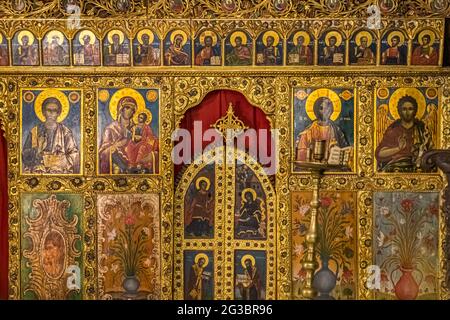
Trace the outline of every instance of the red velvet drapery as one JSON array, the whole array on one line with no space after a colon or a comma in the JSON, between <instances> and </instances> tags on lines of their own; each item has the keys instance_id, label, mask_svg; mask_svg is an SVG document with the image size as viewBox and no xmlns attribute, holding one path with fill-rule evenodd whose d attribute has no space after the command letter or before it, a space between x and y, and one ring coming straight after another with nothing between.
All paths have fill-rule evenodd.
<instances>
[{"instance_id":1,"label":"red velvet drapery","mask_svg":"<svg viewBox=\"0 0 450 320\"><path fill-rule=\"evenodd\" d=\"M0 129L0 299L7 299L8 295L8 198L7 175L7 145L2 131Z\"/></svg>"},{"instance_id":2,"label":"red velvet drapery","mask_svg":"<svg viewBox=\"0 0 450 320\"><path fill-rule=\"evenodd\" d=\"M194 121L202 121L202 133L209 128L219 119L225 116L227 112L229 104L232 103L235 116L236 116L249 128L257 130L265 129L267 133L266 138L267 143L259 143L250 139L249 144L258 143L258 152L265 155L270 151L271 142L270 137L270 123L265 114L261 109L250 104L242 93L229 90L216 90L207 94L201 103L197 106L188 110L185 114L180 124L180 128L188 130L191 134L192 140L192 148L194 148ZM182 166L175 166L175 172L177 173L181 170ZM211 142L209 141L203 141L202 146L204 148Z\"/></svg>"}]
</instances>

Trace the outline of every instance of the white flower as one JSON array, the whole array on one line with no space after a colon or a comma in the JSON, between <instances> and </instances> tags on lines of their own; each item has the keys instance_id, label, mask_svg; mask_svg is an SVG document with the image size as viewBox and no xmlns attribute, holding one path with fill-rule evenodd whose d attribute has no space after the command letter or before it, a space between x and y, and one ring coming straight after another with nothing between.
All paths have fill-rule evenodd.
<instances>
[{"instance_id":1,"label":"white flower","mask_svg":"<svg viewBox=\"0 0 450 320\"><path fill-rule=\"evenodd\" d=\"M385 216L389 215L390 211L388 207L381 207L380 210L381 215Z\"/></svg>"},{"instance_id":2,"label":"white flower","mask_svg":"<svg viewBox=\"0 0 450 320\"><path fill-rule=\"evenodd\" d=\"M406 223L405 219L403 218L400 219L400 224L402 224L402 225Z\"/></svg>"},{"instance_id":3,"label":"white flower","mask_svg":"<svg viewBox=\"0 0 450 320\"><path fill-rule=\"evenodd\" d=\"M351 226L347 226L345 230L345 234L347 238L348 239L353 238L353 228Z\"/></svg>"},{"instance_id":4,"label":"white flower","mask_svg":"<svg viewBox=\"0 0 450 320\"><path fill-rule=\"evenodd\" d=\"M143 232L146 233L144 234L148 236L150 233L150 229L148 227L144 227L143 230Z\"/></svg>"},{"instance_id":5,"label":"white flower","mask_svg":"<svg viewBox=\"0 0 450 320\"><path fill-rule=\"evenodd\" d=\"M304 217L306 213L307 213L310 208L310 206L308 205L302 205L299 209L300 216L303 217Z\"/></svg>"},{"instance_id":6,"label":"white flower","mask_svg":"<svg viewBox=\"0 0 450 320\"><path fill-rule=\"evenodd\" d=\"M114 273L118 273L117 272L119 268L118 264L113 264L111 268Z\"/></svg>"},{"instance_id":7,"label":"white flower","mask_svg":"<svg viewBox=\"0 0 450 320\"><path fill-rule=\"evenodd\" d=\"M378 247L383 247L385 239L385 236L383 232L381 230L379 236L377 236Z\"/></svg>"},{"instance_id":8,"label":"white flower","mask_svg":"<svg viewBox=\"0 0 450 320\"><path fill-rule=\"evenodd\" d=\"M391 248L391 254L393 255L397 254L398 250L397 246L393 245Z\"/></svg>"},{"instance_id":9,"label":"white flower","mask_svg":"<svg viewBox=\"0 0 450 320\"><path fill-rule=\"evenodd\" d=\"M425 247L421 247L420 249L420 253L423 255L425 255L427 250L426 249Z\"/></svg>"},{"instance_id":10,"label":"white flower","mask_svg":"<svg viewBox=\"0 0 450 320\"><path fill-rule=\"evenodd\" d=\"M115 215L116 220L117 219L120 219L122 215L121 211L119 210L118 210Z\"/></svg>"},{"instance_id":11,"label":"white flower","mask_svg":"<svg viewBox=\"0 0 450 320\"><path fill-rule=\"evenodd\" d=\"M420 240L423 239L423 235L421 231L419 231L416 236L418 237L416 238Z\"/></svg>"},{"instance_id":12,"label":"white flower","mask_svg":"<svg viewBox=\"0 0 450 320\"><path fill-rule=\"evenodd\" d=\"M107 232L108 241L114 241L117 235L115 227L111 232Z\"/></svg>"},{"instance_id":13,"label":"white flower","mask_svg":"<svg viewBox=\"0 0 450 320\"><path fill-rule=\"evenodd\" d=\"M302 256L304 251L304 246L301 244L297 245L296 245L294 249L294 251L296 256Z\"/></svg>"},{"instance_id":14,"label":"white flower","mask_svg":"<svg viewBox=\"0 0 450 320\"><path fill-rule=\"evenodd\" d=\"M144 267L148 268L149 266L150 268L151 262L150 258L146 258L146 259L143 263Z\"/></svg>"}]
</instances>

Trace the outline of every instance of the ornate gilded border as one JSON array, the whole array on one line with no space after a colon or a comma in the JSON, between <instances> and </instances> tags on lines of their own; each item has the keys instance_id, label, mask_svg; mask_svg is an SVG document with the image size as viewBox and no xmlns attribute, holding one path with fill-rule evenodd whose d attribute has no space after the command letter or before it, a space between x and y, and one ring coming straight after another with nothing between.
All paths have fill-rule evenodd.
<instances>
[{"instance_id":1,"label":"ornate gilded border","mask_svg":"<svg viewBox=\"0 0 450 320\"><path fill-rule=\"evenodd\" d=\"M158 192L161 198L161 299L172 299L174 223L173 225L174 197L173 167L170 157L172 146L171 135L187 110L200 103L208 92L219 89L235 90L244 94L252 104L261 108L265 112L273 127L280 130L279 151L280 167L276 176L277 218L277 235L276 298L281 299L291 299L291 243L290 236L291 214L290 191L310 190L312 180L307 174L290 174L291 148L291 115L292 87L344 86L358 88L358 100L355 105L360 115L357 127L358 137L356 144L359 157L355 175L325 175L321 187L325 190L342 190L355 191L358 195L359 274L358 299L373 298L372 294L364 285L367 265L372 259L372 192L377 191L423 191L442 190L447 182L441 173L416 175L406 174L379 174L374 171L373 161L374 139L373 133L374 119L374 91L380 87L440 87L441 121L442 132L440 139L441 148L450 148L450 78L447 71L426 71L406 69L397 69L385 73L381 70L366 72L359 71L330 73L323 70L310 70L300 76L293 71L285 72L263 70L247 72L227 70L222 71L202 72L180 71L176 73L160 71L150 75L139 72L102 72L97 75L90 71L76 71L87 73L78 75L74 72L39 74L41 73L5 74L0 81L0 110L1 124L6 133L9 158L8 162L9 200L10 299L18 299L20 295L20 210L19 194L23 192L53 192L80 193L84 196L85 210L83 224L84 231L85 291L83 295L85 299L95 299L97 295L96 272L96 219L95 196L98 192ZM115 86L160 87L161 133L161 172L159 176L146 177L96 177L96 88ZM84 177L62 177L20 176L19 171L19 100L19 89L23 87L31 88L66 87L82 87L84 97ZM441 211L440 253L442 266L441 278L446 274L442 244L447 233ZM449 290L442 281L440 297L446 300L449 296Z\"/></svg>"},{"instance_id":2,"label":"ornate gilded border","mask_svg":"<svg viewBox=\"0 0 450 320\"><path fill-rule=\"evenodd\" d=\"M373 31L376 37L378 52L376 65L360 66L354 66L349 63L350 40L355 33L363 29L367 29L367 19L349 18L341 18L329 19L247 19L243 20L229 19L212 20L202 19L165 19L151 20L139 18L126 20L120 19L103 19L101 23L94 19L83 19L80 28L73 29L68 26L67 20L61 19L53 19L48 23L39 19L6 19L0 21L0 27L9 45L9 66L1 66L0 71L21 70L28 71L47 70L51 72L62 70L87 70L92 69L110 71L117 69L127 71L130 67L103 66L103 40L111 29L121 29L130 42L132 48L133 39L142 28L149 28L160 38L160 48L161 66L133 66L133 61L130 61L133 70L157 71L164 70L168 71L189 70L248 70L249 68L257 70L276 70L280 68L288 70L307 70L318 66L318 48L319 40L323 34L330 30L338 30L342 33L345 43L347 60L344 66L319 66L325 70L364 69L376 71L380 65L382 36L391 29L401 29L407 37L408 43L408 64L411 60L413 39L422 29L429 29L434 31L440 47L439 66L414 66L419 68L436 69L442 66L444 50L444 34L445 20L441 18L427 18L381 19L381 28ZM258 36L268 30L273 30L279 33L283 48L283 61L286 62L288 38L298 30L306 30L312 35L315 49L315 63L310 66L289 66L285 62L278 66L256 66L256 44ZM253 61L251 66L225 66L225 40L228 35L238 29L242 29L249 33L252 38ZM190 53L191 57L190 65L182 66L163 66L163 50L165 37L174 29L180 29L186 32L190 39L191 43ZM92 31L99 40L101 61L100 66L96 67L88 66L74 66L73 61L73 40L79 30L88 29ZM221 37L222 61L220 66L194 66L195 51L194 40L205 29L213 30ZM59 30L68 38L69 50L71 66L42 66L43 49L42 40L49 30ZM12 39L19 30L29 30L34 34L38 42L40 62L39 66L13 66ZM400 66L382 66L388 70L397 69L408 69L407 65ZM133 53L130 47L130 60Z\"/></svg>"},{"instance_id":3,"label":"ornate gilded border","mask_svg":"<svg viewBox=\"0 0 450 320\"><path fill-rule=\"evenodd\" d=\"M85 208L83 219L83 251L85 266L84 290L83 295L84 299L97 299L97 289L96 214L96 192L115 192L140 193L151 192L159 194L161 203L161 237L160 242L161 250L161 299L172 299L172 207L173 169L170 156L172 148L171 137L173 125L171 102L171 79L150 77L94 77L46 76L44 77L11 77L2 82L2 95L1 122L8 141L9 189L9 245L10 255L9 259L10 299L16 299L20 297L20 222L20 194L24 192L30 193L39 192L56 193L54 192L78 193L83 195ZM83 109L84 129L82 133L84 158L84 176L58 176L20 175L19 170L20 147L19 142L19 88L26 87L38 88L59 87L83 87L84 102ZM160 92L160 145L162 157L161 162L161 174L154 176L115 176L101 177L96 175L97 120L96 89L100 87L117 87L120 86L158 88Z\"/></svg>"}]
</instances>

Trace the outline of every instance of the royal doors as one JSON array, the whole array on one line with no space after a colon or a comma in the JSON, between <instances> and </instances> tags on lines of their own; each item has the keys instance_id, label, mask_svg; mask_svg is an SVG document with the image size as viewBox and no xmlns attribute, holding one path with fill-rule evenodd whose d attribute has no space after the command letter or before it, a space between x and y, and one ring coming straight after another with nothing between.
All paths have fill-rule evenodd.
<instances>
[{"instance_id":1,"label":"royal doors","mask_svg":"<svg viewBox=\"0 0 450 320\"><path fill-rule=\"evenodd\" d=\"M211 150L204 154L202 162L191 164L184 173L176 191L175 224L175 298L191 300L218 299L259 300L275 298L275 216L275 193L272 183L261 166L245 152L232 147L220 147Z\"/></svg>"}]
</instances>

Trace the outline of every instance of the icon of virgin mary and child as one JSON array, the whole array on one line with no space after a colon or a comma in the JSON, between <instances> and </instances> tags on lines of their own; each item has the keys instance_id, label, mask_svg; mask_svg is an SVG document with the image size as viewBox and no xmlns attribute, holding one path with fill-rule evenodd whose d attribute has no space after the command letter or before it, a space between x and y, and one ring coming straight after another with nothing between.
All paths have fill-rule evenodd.
<instances>
[{"instance_id":1,"label":"icon of virgin mary and child","mask_svg":"<svg viewBox=\"0 0 450 320\"><path fill-rule=\"evenodd\" d=\"M152 119L152 114L148 109L142 108L138 108L138 104L134 98L129 96L125 96L118 101L116 117L112 115L115 120L106 127L103 133L99 153L100 159L99 170L101 174L154 174L158 172L158 140L149 124Z\"/></svg>"}]
</instances>

